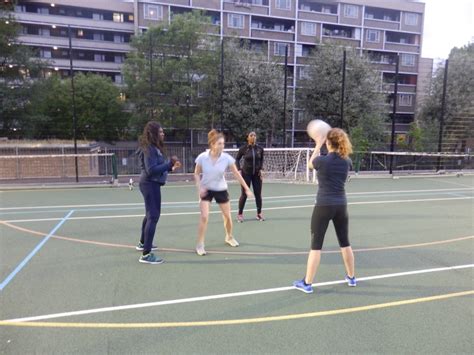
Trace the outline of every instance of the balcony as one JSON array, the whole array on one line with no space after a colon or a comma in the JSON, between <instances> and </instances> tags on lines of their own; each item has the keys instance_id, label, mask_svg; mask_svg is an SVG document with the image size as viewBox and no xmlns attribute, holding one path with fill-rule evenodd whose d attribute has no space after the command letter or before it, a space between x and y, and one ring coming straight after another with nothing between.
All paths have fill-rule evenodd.
<instances>
[{"instance_id":1,"label":"balcony","mask_svg":"<svg viewBox=\"0 0 474 355\"><path fill-rule=\"evenodd\" d=\"M416 85L412 84L398 84L398 92L401 93L416 93ZM394 91L394 86L396 86L392 83L383 83L383 90L384 92L393 93Z\"/></svg>"},{"instance_id":2,"label":"balcony","mask_svg":"<svg viewBox=\"0 0 474 355\"><path fill-rule=\"evenodd\" d=\"M225 11L243 12L255 14L268 15L269 13L269 9L268 0L223 0L224 4L223 5Z\"/></svg>"},{"instance_id":3,"label":"balcony","mask_svg":"<svg viewBox=\"0 0 474 355\"><path fill-rule=\"evenodd\" d=\"M220 0L193 0L193 6L202 8L211 9L220 10Z\"/></svg>"},{"instance_id":4,"label":"balcony","mask_svg":"<svg viewBox=\"0 0 474 355\"><path fill-rule=\"evenodd\" d=\"M420 51L420 46L415 44L408 44L391 42L387 42L386 41L384 50L397 51L419 53Z\"/></svg>"},{"instance_id":5,"label":"balcony","mask_svg":"<svg viewBox=\"0 0 474 355\"><path fill-rule=\"evenodd\" d=\"M365 18L364 21L364 26L367 27L379 28L384 29L395 30L399 30L400 24L399 22L387 21L383 20L371 19Z\"/></svg>"},{"instance_id":6,"label":"balcony","mask_svg":"<svg viewBox=\"0 0 474 355\"><path fill-rule=\"evenodd\" d=\"M40 14L23 12L25 13L15 13L15 15L17 22L21 22L35 24L53 24L67 27L68 25L75 27L97 29L133 33L134 31L134 24L125 22L117 22L75 17L69 17L57 15L46 15Z\"/></svg>"},{"instance_id":7,"label":"balcony","mask_svg":"<svg viewBox=\"0 0 474 355\"><path fill-rule=\"evenodd\" d=\"M320 3L309 1L302 0L299 4L298 19L305 19L318 21L322 22L337 23L338 21L337 5L330 4L326 3Z\"/></svg>"},{"instance_id":8,"label":"balcony","mask_svg":"<svg viewBox=\"0 0 474 355\"><path fill-rule=\"evenodd\" d=\"M74 38L73 37L72 42L73 49L74 48L89 50L114 51L115 52L129 52L131 49L128 43L118 43L106 41L102 41L86 40ZM49 47L53 47L55 46L65 48L69 48L69 42L67 37L50 37L30 35L19 35L18 40L23 44L32 46Z\"/></svg>"},{"instance_id":9,"label":"balcony","mask_svg":"<svg viewBox=\"0 0 474 355\"><path fill-rule=\"evenodd\" d=\"M329 43L343 46L347 46L358 47L360 44L360 29L356 28L346 27L341 26L329 25L323 24L322 35L323 33L322 39L323 43Z\"/></svg>"},{"instance_id":10,"label":"balcony","mask_svg":"<svg viewBox=\"0 0 474 355\"><path fill-rule=\"evenodd\" d=\"M258 29L252 28L252 38L257 38L275 40L289 41L293 41L294 39L294 32L285 32L266 29Z\"/></svg>"},{"instance_id":11,"label":"balcony","mask_svg":"<svg viewBox=\"0 0 474 355\"><path fill-rule=\"evenodd\" d=\"M74 70L95 71L99 71L120 72L121 70L122 64L118 63L110 62L102 62L79 60L74 60L73 64ZM50 59L52 66L56 67L60 69L69 69L69 59Z\"/></svg>"},{"instance_id":12,"label":"balcony","mask_svg":"<svg viewBox=\"0 0 474 355\"><path fill-rule=\"evenodd\" d=\"M258 17L254 16L251 23L252 37L259 38L275 40L290 41L294 41L295 30L294 25L294 21L280 20L271 20L267 18L263 17Z\"/></svg>"}]
</instances>

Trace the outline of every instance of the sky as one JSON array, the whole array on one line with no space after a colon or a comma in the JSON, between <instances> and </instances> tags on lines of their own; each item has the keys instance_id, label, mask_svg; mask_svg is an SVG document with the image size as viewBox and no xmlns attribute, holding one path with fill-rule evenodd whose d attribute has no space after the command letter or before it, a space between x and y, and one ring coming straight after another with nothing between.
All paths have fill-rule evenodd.
<instances>
[{"instance_id":1,"label":"sky","mask_svg":"<svg viewBox=\"0 0 474 355\"><path fill-rule=\"evenodd\" d=\"M425 18L422 49L422 57L437 59L446 59L450 51L453 47L461 47L474 40L474 0L422 0L425 4Z\"/></svg>"}]
</instances>

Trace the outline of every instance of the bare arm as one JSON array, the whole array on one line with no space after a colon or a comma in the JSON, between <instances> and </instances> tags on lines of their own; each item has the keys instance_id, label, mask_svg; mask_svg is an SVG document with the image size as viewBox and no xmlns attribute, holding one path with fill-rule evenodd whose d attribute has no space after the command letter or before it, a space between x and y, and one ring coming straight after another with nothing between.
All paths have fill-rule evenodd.
<instances>
[{"instance_id":1,"label":"bare arm","mask_svg":"<svg viewBox=\"0 0 474 355\"><path fill-rule=\"evenodd\" d=\"M240 184L244 189L248 197L253 197L253 194L249 187L244 180L238 170L236 164L232 164L230 168L231 168L231 171L236 179L238 180Z\"/></svg>"},{"instance_id":2,"label":"bare arm","mask_svg":"<svg viewBox=\"0 0 474 355\"><path fill-rule=\"evenodd\" d=\"M195 170L194 173L194 178L197 189L198 194L199 198L201 198L204 191L203 190L201 187L201 178L202 168L200 164L196 164Z\"/></svg>"},{"instance_id":3,"label":"bare arm","mask_svg":"<svg viewBox=\"0 0 474 355\"><path fill-rule=\"evenodd\" d=\"M314 170L313 161L320 155L320 151L322 146L325 142L325 141L320 142L322 143L317 143L308 163L308 167L312 170Z\"/></svg>"}]
</instances>

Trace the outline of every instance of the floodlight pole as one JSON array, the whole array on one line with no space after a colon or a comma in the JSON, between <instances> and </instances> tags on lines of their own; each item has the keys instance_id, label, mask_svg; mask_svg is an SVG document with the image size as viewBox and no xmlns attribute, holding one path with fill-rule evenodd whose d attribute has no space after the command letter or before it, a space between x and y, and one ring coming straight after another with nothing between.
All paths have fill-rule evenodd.
<instances>
[{"instance_id":1,"label":"floodlight pole","mask_svg":"<svg viewBox=\"0 0 474 355\"><path fill-rule=\"evenodd\" d=\"M288 60L288 45L286 45L285 50L285 55L284 76L284 92L283 113L283 147L286 147L287 144L286 139L286 114L287 108L286 110L287 100L287 80Z\"/></svg>"},{"instance_id":2,"label":"floodlight pole","mask_svg":"<svg viewBox=\"0 0 474 355\"><path fill-rule=\"evenodd\" d=\"M448 66L449 60L447 59L445 63L444 74L443 82L442 101L441 109L440 126L439 130L438 149L438 153L441 153L442 149L443 132L444 124L444 120L446 105L446 94L447 86L448 70ZM442 157L438 156L437 165L437 171L439 171L441 167L441 158Z\"/></svg>"},{"instance_id":3,"label":"floodlight pole","mask_svg":"<svg viewBox=\"0 0 474 355\"><path fill-rule=\"evenodd\" d=\"M69 48L70 70L71 85L72 93L72 102L73 124L73 139L74 143L75 165L75 174L76 182L79 182L78 160L77 155L78 154L77 147L77 117L76 113L75 94L74 75L73 64L72 39L71 28L69 24L68 27Z\"/></svg>"},{"instance_id":4,"label":"floodlight pole","mask_svg":"<svg viewBox=\"0 0 474 355\"><path fill-rule=\"evenodd\" d=\"M395 72L393 100L392 122L391 131L391 139L390 152L394 152L395 146L395 126L396 116L398 92L398 87L399 65L399 56L397 53L396 58L396 68ZM393 160L394 156L390 155L389 173L392 174L393 172Z\"/></svg>"},{"instance_id":5,"label":"floodlight pole","mask_svg":"<svg viewBox=\"0 0 474 355\"><path fill-rule=\"evenodd\" d=\"M345 91L346 71L346 50L344 49L343 55L342 72L342 76L341 95L340 114L340 128L343 129L344 117L344 101Z\"/></svg>"}]
</instances>

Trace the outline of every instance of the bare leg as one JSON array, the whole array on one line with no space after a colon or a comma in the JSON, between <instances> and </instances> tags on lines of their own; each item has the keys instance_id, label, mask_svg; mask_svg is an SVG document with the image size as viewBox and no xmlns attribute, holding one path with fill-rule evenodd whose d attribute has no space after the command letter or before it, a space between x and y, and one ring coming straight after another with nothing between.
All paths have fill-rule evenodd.
<instances>
[{"instance_id":1,"label":"bare leg","mask_svg":"<svg viewBox=\"0 0 474 355\"><path fill-rule=\"evenodd\" d=\"M305 282L308 284L312 284L318 268L320 263L321 255L321 250L311 250L308 256L307 267L306 275L305 278Z\"/></svg>"},{"instance_id":2,"label":"bare leg","mask_svg":"<svg viewBox=\"0 0 474 355\"><path fill-rule=\"evenodd\" d=\"M226 202L226 203L219 204L222 214L226 236L226 240L233 238L232 232L233 230L233 226L231 213L231 209L230 202Z\"/></svg>"},{"instance_id":3,"label":"bare leg","mask_svg":"<svg viewBox=\"0 0 474 355\"><path fill-rule=\"evenodd\" d=\"M205 235L207 228L209 216L209 210L210 202L201 200L200 203L200 211L201 213L199 223L198 232L197 245L203 245L205 241Z\"/></svg>"},{"instance_id":4,"label":"bare leg","mask_svg":"<svg viewBox=\"0 0 474 355\"><path fill-rule=\"evenodd\" d=\"M347 246L349 247L340 248L344 263L347 275L352 278L354 277L355 272L354 259L354 255L351 246Z\"/></svg>"}]
</instances>

